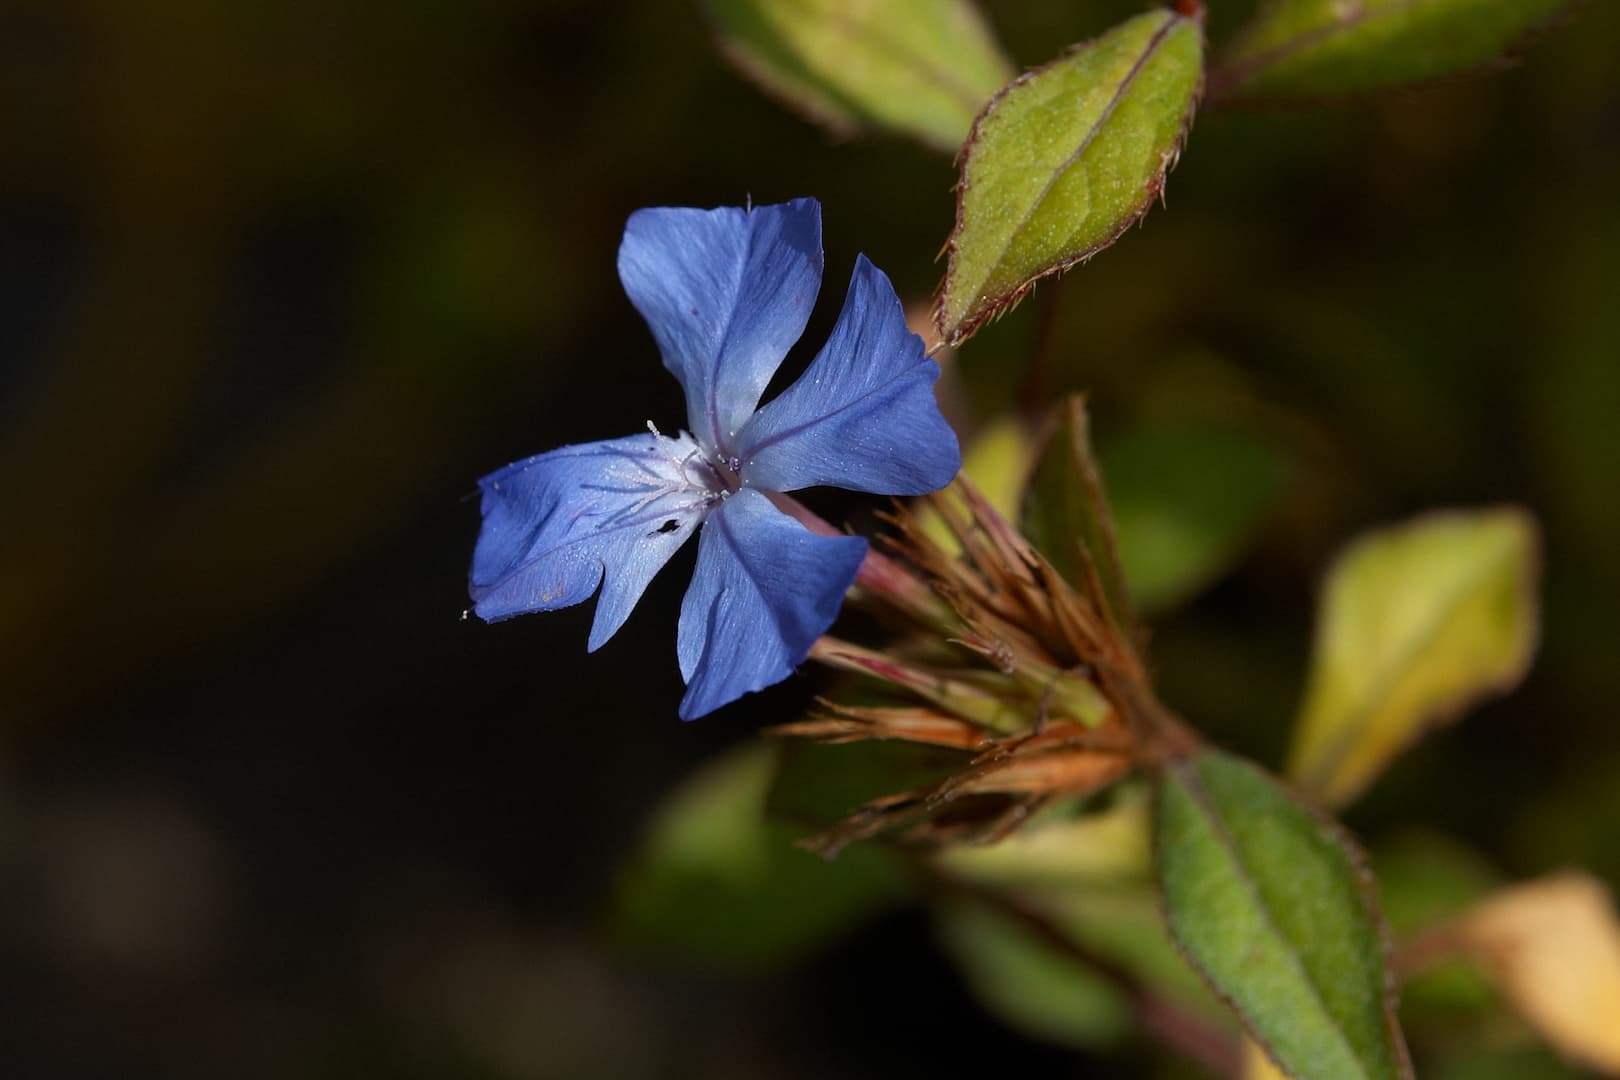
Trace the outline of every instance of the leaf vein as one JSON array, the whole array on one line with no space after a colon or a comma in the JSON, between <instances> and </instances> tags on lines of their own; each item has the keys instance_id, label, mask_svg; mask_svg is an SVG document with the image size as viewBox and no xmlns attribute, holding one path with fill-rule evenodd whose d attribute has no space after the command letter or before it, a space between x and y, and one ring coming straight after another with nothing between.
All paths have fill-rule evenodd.
<instances>
[{"instance_id":1,"label":"leaf vein","mask_svg":"<svg viewBox=\"0 0 1620 1080\"><path fill-rule=\"evenodd\" d=\"M1107 104L1088 130L1075 150L1055 169L1009 236L1007 250L1024 233L1061 178L1077 165L1079 161L1111 119L1118 106L1164 40L1180 20L1172 15L1155 33L1125 76ZM1001 269L1008 253L1004 250L1002 257L995 265L995 269Z\"/></svg>"},{"instance_id":2,"label":"leaf vein","mask_svg":"<svg viewBox=\"0 0 1620 1080\"><path fill-rule=\"evenodd\" d=\"M1199 776L1187 762L1181 762L1174 770L1185 791L1203 813L1218 843L1230 859L1242 886L1253 902L1266 930L1276 939L1289 945L1284 951L1290 966L1303 982L1320 1013L1329 1021L1328 1029L1347 1053L1351 1061L1360 1066L1360 1057L1321 996L1320 991L1289 940L1276 923L1270 908L1259 894L1258 887L1237 846L1235 839L1226 828ZM1266 1044L1267 1040L1253 1025L1246 1009L1238 1008L1239 1012L1259 1042Z\"/></svg>"}]
</instances>

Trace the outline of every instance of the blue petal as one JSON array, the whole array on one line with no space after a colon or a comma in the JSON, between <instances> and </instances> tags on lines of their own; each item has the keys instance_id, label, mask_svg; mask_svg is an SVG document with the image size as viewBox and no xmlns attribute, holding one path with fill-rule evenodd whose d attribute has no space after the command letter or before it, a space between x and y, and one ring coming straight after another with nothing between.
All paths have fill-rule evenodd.
<instances>
[{"instance_id":1,"label":"blue petal","mask_svg":"<svg viewBox=\"0 0 1620 1080\"><path fill-rule=\"evenodd\" d=\"M685 388L690 430L704 446L724 457L731 456L734 435L752 413L781 360L802 333L818 292L822 269L820 206L813 198L782 204L745 209L650 208L635 212L628 221L617 261L625 290L657 339L665 365Z\"/></svg>"},{"instance_id":2,"label":"blue petal","mask_svg":"<svg viewBox=\"0 0 1620 1080\"><path fill-rule=\"evenodd\" d=\"M655 574L694 531L706 513L706 489L688 479L686 459L698 449L689 438L654 437L651 433L613 440L569 446L514 463L481 479L483 522L474 553L469 590L477 615L490 622L529 612L553 610L581 603L602 587L588 646L593 652L619 629Z\"/></svg>"},{"instance_id":3,"label":"blue petal","mask_svg":"<svg viewBox=\"0 0 1620 1080\"><path fill-rule=\"evenodd\" d=\"M940 412L932 390L940 369L925 356L921 340L907 329L902 307L887 277L862 255L857 260L845 306L827 342L804 375L756 414L738 439L743 482L778 492L825 485L890 495L914 495L935 491L949 483L961 466L958 439Z\"/></svg>"},{"instance_id":4,"label":"blue petal","mask_svg":"<svg viewBox=\"0 0 1620 1080\"><path fill-rule=\"evenodd\" d=\"M820 537L775 508L763 494L745 488L731 496L709 516L702 533L693 581L683 600L677 642L680 670L689 687L679 707L682 719L694 719L751 692L783 680L806 656L815 640L831 625L866 553L866 542L859 537Z\"/></svg>"}]
</instances>

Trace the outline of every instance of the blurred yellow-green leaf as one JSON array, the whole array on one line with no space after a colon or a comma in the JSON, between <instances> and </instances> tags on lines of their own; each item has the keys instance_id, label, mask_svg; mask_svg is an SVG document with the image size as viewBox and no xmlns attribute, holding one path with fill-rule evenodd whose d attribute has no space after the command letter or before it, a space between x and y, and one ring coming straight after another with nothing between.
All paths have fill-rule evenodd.
<instances>
[{"instance_id":1,"label":"blurred yellow-green leaf","mask_svg":"<svg viewBox=\"0 0 1620 1080\"><path fill-rule=\"evenodd\" d=\"M1211 95L1219 99L1307 99L1335 97L1416 82L1483 65L1504 55L1535 29L1569 6L1569 0L1312 0L1270 0L1223 53L1211 76Z\"/></svg>"},{"instance_id":2,"label":"blurred yellow-green leaf","mask_svg":"<svg viewBox=\"0 0 1620 1080\"><path fill-rule=\"evenodd\" d=\"M1340 555L1328 574L1318 618L1313 664L1289 765L1289 775L1314 795L1335 806L1351 800L1429 725L1454 718L1475 699L1515 686L1528 668L1537 634L1537 540L1534 522L1523 510L1505 508L1484 511L1433 513L1359 539Z\"/></svg>"},{"instance_id":3,"label":"blurred yellow-green leaf","mask_svg":"<svg viewBox=\"0 0 1620 1080\"><path fill-rule=\"evenodd\" d=\"M1159 789L1155 827L1156 865L1170 928L1187 958L1289 1074L1323 1080L1411 1077L1411 1066L1396 1021L1385 961L1386 939L1372 883L1346 835L1308 810L1255 766L1217 751L1203 750L1165 767Z\"/></svg>"},{"instance_id":4,"label":"blurred yellow-green leaf","mask_svg":"<svg viewBox=\"0 0 1620 1080\"><path fill-rule=\"evenodd\" d=\"M676 790L653 821L652 831L625 870L610 922L611 935L628 948L678 955L718 966L753 968L777 966L827 941L899 895L900 877L887 858L875 850L855 848L830 865L792 845L801 830L765 819L766 795L776 771L776 745L752 742L710 763Z\"/></svg>"},{"instance_id":5,"label":"blurred yellow-green leaf","mask_svg":"<svg viewBox=\"0 0 1620 1080\"><path fill-rule=\"evenodd\" d=\"M979 118L963 153L957 221L948 245L949 265L934 315L942 338L955 345L963 341L987 320L1015 304L1040 277L1068 268L1114 242L1157 198L1193 115L1204 72L1202 22L1160 9L1139 16L1016 81L994 99Z\"/></svg>"},{"instance_id":6,"label":"blurred yellow-green leaf","mask_svg":"<svg viewBox=\"0 0 1620 1080\"><path fill-rule=\"evenodd\" d=\"M955 845L942 848L934 859L951 876L1000 887L1037 885L1082 887L1099 882L1144 878L1150 866L1148 805L1141 790L1122 785L1113 804L1103 809L1090 810L1080 815L1037 820L992 845Z\"/></svg>"},{"instance_id":7,"label":"blurred yellow-green leaf","mask_svg":"<svg viewBox=\"0 0 1620 1080\"><path fill-rule=\"evenodd\" d=\"M978 433L964 453L962 471L996 511L1009 519L1015 515L1018 498L1033 462L1034 450L1032 440L1021 421L1011 415L1001 417L986 426Z\"/></svg>"},{"instance_id":8,"label":"blurred yellow-green leaf","mask_svg":"<svg viewBox=\"0 0 1620 1080\"><path fill-rule=\"evenodd\" d=\"M740 68L773 94L839 133L874 127L902 133L951 153L967 136L976 112L1014 73L973 4L961 0L708 0L704 4L720 35L721 46Z\"/></svg>"},{"instance_id":9,"label":"blurred yellow-green leaf","mask_svg":"<svg viewBox=\"0 0 1620 1080\"><path fill-rule=\"evenodd\" d=\"M1128 429L1105 443L1100 454L1112 502L1113 519L1131 597L1144 612L1161 611L1187 599L1213 581L1239 557L1284 488L1290 468L1278 445L1261 435L1213 424L1161 424Z\"/></svg>"},{"instance_id":10,"label":"blurred yellow-green leaf","mask_svg":"<svg viewBox=\"0 0 1620 1080\"><path fill-rule=\"evenodd\" d=\"M1030 471L1035 451L1032 439L1024 424L1016 416L1003 415L982 428L964 448L961 473L998 513L1011 520L1015 517L1018 500ZM960 547L942 518L930 511L925 517L925 529L930 538L951 551Z\"/></svg>"}]
</instances>

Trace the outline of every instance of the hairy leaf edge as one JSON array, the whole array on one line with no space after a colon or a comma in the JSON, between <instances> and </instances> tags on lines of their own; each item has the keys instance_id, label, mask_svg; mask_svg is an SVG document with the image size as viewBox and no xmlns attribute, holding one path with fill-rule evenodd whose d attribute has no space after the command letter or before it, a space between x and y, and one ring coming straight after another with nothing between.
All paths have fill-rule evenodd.
<instances>
[{"instance_id":1,"label":"hairy leaf edge","mask_svg":"<svg viewBox=\"0 0 1620 1080\"><path fill-rule=\"evenodd\" d=\"M1014 289L986 300L981 309L952 328L946 325L945 290L955 268L956 243L963 226L963 198L968 187L967 172L982 122L1008 94L1104 38L1111 30L1069 47L1058 58L1021 74L996 93L977 114L969 134L958 154L959 179L955 189L956 222L941 252L947 257L947 273L936 291L932 318L943 342L954 348L961 345L983 326L1014 308L1045 277L1060 274L1088 260L1113 244L1144 217L1164 189L1168 173L1176 166L1205 92L1208 63L1200 65L1199 76L1180 129L1137 206L1124 216L1120 225L1103 240L1039 270ZM1168 20L1149 45L1144 57L1154 52L1180 21L1196 22L1203 37L1203 18L1186 15L1165 7ZM1207 57L1207 41L1203 51Z\"/></svg>"},{"instance_id":2,"label":"hairy leaf edge","mask_svg":"<svg viewBox=\"0 0 1620 1080\"><path fill-rule=\"evenodd\" d=\"M1346 828L1289 784L1245 760L1207 749L1195 753L1217 753L1231 758L1241 766L1261 774L1263 778L1280 788L1322 828L1348 859L1355 880L1357 900L1372 919L1380 946L1384 974L1381 1001L1384 1024L1396 1054L1395 1066L1400 1080L1415 1080L1414 1067L1398 1019L1398 988L1393 966L1394 942L1379 901L1376 883L1368 857ZM1212 992L1238 1018L1246 1034L1264 1051L1268 1059L1290 1080L1309 1080L1278 1060L1265 1036L1257 1029L1251 1017L1213 978L1182 940L1171 915L1162 877L1163 833L1159 825L1162 786L1174 770L1202 808L1210 805L1200 777L1190 775L1192 756L1182 756L1164 763L1162 774L1155 778L1152 839L1155 882L1160 913L1176 951ZM1232 851L1230 834L1214 816L1223 846ZM1269 911L1262 907L1269 927L1276 931Z\"/></svg>"}]
</instances>

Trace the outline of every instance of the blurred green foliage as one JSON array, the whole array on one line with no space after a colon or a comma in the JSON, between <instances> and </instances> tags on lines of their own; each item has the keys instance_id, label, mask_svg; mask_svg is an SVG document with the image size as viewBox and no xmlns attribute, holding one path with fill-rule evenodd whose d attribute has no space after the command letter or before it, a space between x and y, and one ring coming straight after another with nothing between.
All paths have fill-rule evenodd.
<instances>
[{"instance_id":1,"label":"blurred green foliage","mask_svg":"<svg viewBox=\"0 0 1620 1080\"><path fill-rule=\"evenodd\" d=\"M777 771L778 747L762 743L743 746L712 762L685 783L653 821L643 852L630 862L611 922L612 934L630 948L674 952L704 963L759 967L779 966L825 944L831 935L869 915L900 892L899 868L875 850L860 847L831 865L790 846L799 829L765 817L766 798Z\"/></svg>"},{"instance_id":2,"label":"blurred green foliage","mask_svg":"<svg viewBox=\"0 0 1620 1080\"><path fill-rule=\"evenodd\" d=\"M1236 563L1285 490L1289 463L1283 452L1263 435L1231 427L1169 423L1123 430L1101 448L1101 456L1132 599L1143 613L1151 614L1189 599Z\"/></svg>"},{"instance_id":3,"label":"blurred green foliage","mask_svg":"<svg viewBox=\"0 0 1620 1080\"><path fill-rule=\"evenodd\" d=\"M1129 1031L1133 1018L1118 989L1092 967L1053 950L1048 942L1033 937L1005 919L983 908L944 908L939 915L939 932L943 947L952 953L982 1000L1007 1022L1042 1039L1085 1047L1121 1042Z\"/></svg>"},{"instance_id":4,"label":"blurred green foliage","mask_svg":"<svg viewBox=\"0 0 1620 1080\"><path fill-rule=\"evenodd\" d=\"M755 80L841 135L864 129L904 133L947 153L954 153L968 134L977 111L1015 74L987 30L977 8L967 0L890 0L881 4L849 4L840 0L705 0L704 9L713 21L722 50Z\"/></svg>"},{"instance_id":5,"label":"blurred green foliage","mask_svg":"<svg viewBox=\"0 0 1620 1080\"><path fill-rule=\"evenodd\" d=\"M1391 88L1497 63L1569 5L1571 0L1368 0L1348 5L1329 0L1268 0L1251 23L1225 50L1212 80L1215 97L1279 101L1320 99Z\"/></svg>"}]
</instances>

